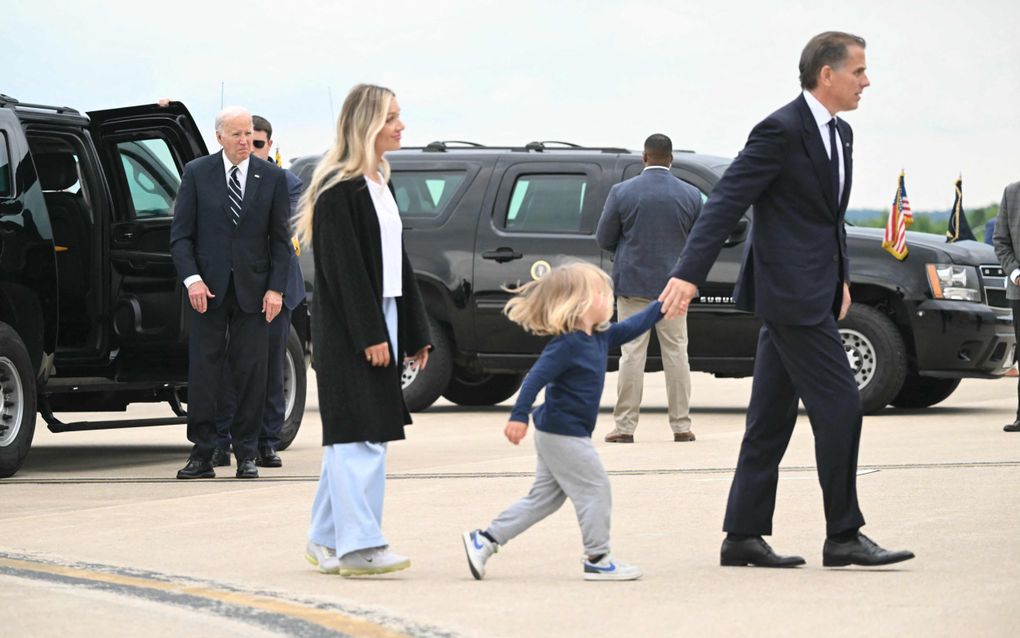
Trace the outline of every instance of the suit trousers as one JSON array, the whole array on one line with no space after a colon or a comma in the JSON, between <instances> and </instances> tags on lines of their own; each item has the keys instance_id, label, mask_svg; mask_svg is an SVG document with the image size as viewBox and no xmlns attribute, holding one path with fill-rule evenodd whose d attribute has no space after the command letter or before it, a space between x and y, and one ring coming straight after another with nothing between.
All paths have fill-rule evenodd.
<instances>
[{"instance_id":1,"label":"suit trousers","mask_svg":"<svg viewBox=\"0 0 1020 638\"><path fill-rule=\"evenodd\" d=\"M238 398L238 407L230 427L235 456L240 460L255 459L258 435L262 425L266 386L267 324L262 313L244 313L238 305L232 280L219 305L200 314L192 309L190 313L188 412L188 438L194 445L192 457L209 461L217 442L216 418L219 401L228 387ZM224 377L222 369L228 365L230 373Z\"/></svg>"},{"instance_id":2,"label":"suit trousers","mask_svg":"<svg viewBox=\"0 0 1020 638\"><path fill-rule=\"evenodd\" d=\"M655 326L660 346L667 393L669 426L675 434L691 431L690 405L691 391L690 369L687 350L688 340L686 316L680 316L671 320L660 320ZM635 339L622 345L617 388L617 400L614 410L615 432L632 435L637 428L643 393L643 386L648 345L650 341L650 330ZM654 300L646 298L620 296L617 300L617 320L622 321L638 313Z\"/></svg>"},{"instance_id":3,"label":"suit trousers","mask_svg":"<svg viewBox=\"0 0 1020 638\"><path fill-rule=\"evenodd\" d=\"M584 549L589 558L610 552L611 490L609 480L590 438L548 433L535 429L534 438L538 458L535 480L529 494L515 502L492 521L487 531L502 546L535 524L557 511L568 497L572 501L581 530Z\"/></svg>"},{"instance_id":4,"label":"suit trousers","mask_svg":"<svg viewBox=\"0 0 1020 638\"><path fill-rule=\"evenodd\" d=\"M1020 300L1009 300L1009 304L1012 310L1014 321L1013 323L1017 346L1017 348L1020 348L1020 318ZM1016 420L1020 422L1020 380L1018 380L1018 399L1017 416ZM1019 352L1015 350L1014 353L1014 362L1017 360Z\"/></svg>"},{"instance_id":5,"label":"suit trousers","mask_svg":"<svg viewBox=\"0 0 1020 638\"><path fill-rule=\"evenodd\" d=\"M751 399L737 466L731 487L723 528L726 532L750 535L771 535L778 479L778 468L790 440L798 414L798 399L803 400L814 435L817 472L822 491L827 534L831 536L857 529L865 524L857 501L856 472L862 421L862 410L858 388L845 354L834 318L830 316L820 324L811 326L787 325L765 321L760 333L755 362Z\"/></svg>"},{"instance_id":6,"label":"suit trousers","mask_svg":"<svg viewBox=\"0 0 1020 638\"><path fill-rule=\"evenodd\" d=\"M286 400L284 389L285 377L284 373L286 348L290 331L292 311L284 304L279 314L268 326L267 383L262 425L258 438L258 449L271 447L275 450L280 445L280 435L285 420ZM224 389L221 393L216 423L217 433L217 449L229 450L231 443L231 427L237 408L237 395L232 385L226 381L232 373L227 365L223 366ZM299 366L303 362L294 362Z\"/></svg>"}]
</instances>

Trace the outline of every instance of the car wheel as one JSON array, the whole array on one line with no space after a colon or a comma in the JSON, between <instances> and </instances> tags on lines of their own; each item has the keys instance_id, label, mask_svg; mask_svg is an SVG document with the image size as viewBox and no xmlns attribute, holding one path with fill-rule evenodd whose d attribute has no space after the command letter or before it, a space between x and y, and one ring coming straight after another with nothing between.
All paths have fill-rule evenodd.
<instances>
[{"instance_id":1,"label":"car wheel","mask_svg":"<svg viewBox=\"0 0 1020 638\"><path fill-rule=\"evenodd\" d=\"M449 384L443 393L444 397L454 403L464 406L483 406L494 405L503 401L512 396L518 389L523 381L524 375L520 373L473 373L467 369L459 366L454 366L451 379Z\"/></svg>"},{"instance_id":2,"label":"car wheel","mask_svg":"<svg viewBox=\"0 0 1020 638\"><path fill-rule=\"evenodd\" d=\"M955 378L942 378L926 377L913 374L908 374L899 393L891 402L896 408L924 408L937 404L949 397L960 385L961 379Z\"/></svg>"},{"instance_id":3,"label":"car wheel","mask_svg":"<svg viewBox=\"0 0 1020 638\"><path fill-rule=\"evenodd\" d=\"M429 316L429 324L432 337L432 346L426 367L422 370L413 362L405 362L402 371L401 379L405 403L409 411L416 412L424 410L430 406L438 399L449 384L452 372L452 355L450 342L443 327L434 319Z\"/></svg>"},{"instance_id":4,"label":"car wheel","mask_svg":"<svg viewBox=\"0 0 1020 638\"><path fill-rule=\"evenodd\" d=\"M296 331L291 327L287 342L284 363L284 395L285 403L284 422L281 430L278 450L284 450L288 448L298 433L302 421L305 406L307 386L307 370L302 343Z\"/></svg>"},{"instance_id":5,"label":"car wheel","mask_svg":"<svg viewBox=\"0 0 1020 638\"><path fill-rule=\"evenodd\" d=\"M901 335L894 324L885 314L870 306L855 304L850 307L847 317L839 323L839 331L845 352L859 388L864 414L873 413L890 403L900 393L906 374L906 359L904 342Z\"/></svg>"},{"instance_id":6,"label":"car wheel","mask_svg":"<svg viewBox=\"0 0 1020 638\"><path fill-rule=\"evenodd\" d=\"M0 478L10 477L18 471L27 455L34 435L36 412L36 391L35 378L27 350L17 333L8 325L0 323L0 391L2 398L0 405Z\"/></svg>"}]
</instances>

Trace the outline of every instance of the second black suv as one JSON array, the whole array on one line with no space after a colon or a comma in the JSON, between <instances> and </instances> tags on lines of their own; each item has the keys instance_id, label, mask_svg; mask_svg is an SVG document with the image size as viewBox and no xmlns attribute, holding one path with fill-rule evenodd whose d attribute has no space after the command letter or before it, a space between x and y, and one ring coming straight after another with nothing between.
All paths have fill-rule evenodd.
<instances>
[{"instance_id":1,"label":"second black suv","mask_svg":"<svg viewBox=\"0 0 1020 638\"><path fill-rule=\"evenodd\" d=\"M547 340L529 335L503 316L502 309L509 296L502 287L536 277L565 259L583 259L612 271L612 255L599 249L593 234L610 187L642 171L641 154L617 148L584 148L562 143L536 142L520 147L487 147L474 144L437 142L388 154L397 203L404 222L404 240L432 318L437 347L424 371L405 369L405 396L411 409L424 409L441 395L461 405L493 404L512 396ZM908 232L909 257L900 263L881 248L882 230L847 227L854 305L839 326L845 350L858 382L866 413L889 405L913 408L930 406L948 397L965 377L996 378L1012 366L1014 340L1002 273L991 247L971 241L948 244L939 236ZM688 316L689 354L692 369L727 378L752 374L760 320L733 307L732 293L755 213L750 209L734 228ZM676 152L671 172L699 190L705 199L732 160L689 152ZM318 157L298 159L292 168L306 180ZM647 370L662 369L654 332ZM610 370L617 366L619 352L611 353Z\"/></svg>"}]
</instances>

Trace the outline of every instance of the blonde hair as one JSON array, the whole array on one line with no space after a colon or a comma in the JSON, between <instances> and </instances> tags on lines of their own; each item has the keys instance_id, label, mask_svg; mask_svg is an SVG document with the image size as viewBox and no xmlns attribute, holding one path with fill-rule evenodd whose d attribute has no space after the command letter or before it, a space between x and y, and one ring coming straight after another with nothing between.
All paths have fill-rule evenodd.
<instances>
[{"instance_id":1,"label":"blonde hair","mask_svg":"<svg viewBox=\"0 0 1020 638\"><path fill-rule=\"evenodd\" d=\"M586 262L576 262L557 267L543 277L508 291L516 293L506 304L503 311L506 316L529 332L541 336L553 336L563 334L579 329L582 317L590 308L597 293L612 293L612 282L608 275L598 267ZM605 322L593 328L599 331L607 330L610 324Z\"/></svg>"},{"instance_id":2,"label":"blonde hair","mask_svg":"<svg viewBox=\"0 0 1020 638\"><path fill-rule=\"evenodd\" d=\"M390 173L389 163L384 159L374 157L376 138L385 125L387 115L395 94L389 89L371 84L358 84L352 88L345 99L337 123L336 138L332 147L328 150L315 168L309 184L298 205L298 213L295 228L299 240L306 246L311 246L313 226L314 206L319 196L341 182L365 175L377 160L385 181L389 179Z\"/></svg>"}]
</instances>

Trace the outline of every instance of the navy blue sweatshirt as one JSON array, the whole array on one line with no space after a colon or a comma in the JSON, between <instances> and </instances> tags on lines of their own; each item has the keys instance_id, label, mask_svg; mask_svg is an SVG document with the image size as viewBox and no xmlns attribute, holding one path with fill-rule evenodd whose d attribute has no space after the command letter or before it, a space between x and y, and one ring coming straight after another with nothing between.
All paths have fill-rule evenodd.
<instances>
[{"instance_id":1,"label":"navy blue sweatshirt","mask_svg":"<svg viewBox=\"0 0 1020 638\"><path fill-rule=\"evenodd\" d=\"M535 427L544 432L563 435L590 437L595 425L604 384L609 349L630 341L647 331L662 317L660 302L655 301L639 313L622 322L614 324L606 331L588 335L581 331L576 331L554 337L546 346L538 360L526 376L511 415L511 420L527 423L538 392L546 388L545 403L533 411Z\"/></svg>"}]
</instances>

